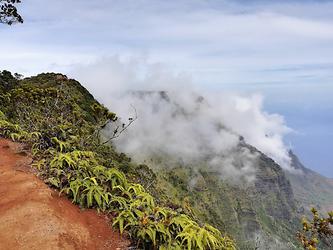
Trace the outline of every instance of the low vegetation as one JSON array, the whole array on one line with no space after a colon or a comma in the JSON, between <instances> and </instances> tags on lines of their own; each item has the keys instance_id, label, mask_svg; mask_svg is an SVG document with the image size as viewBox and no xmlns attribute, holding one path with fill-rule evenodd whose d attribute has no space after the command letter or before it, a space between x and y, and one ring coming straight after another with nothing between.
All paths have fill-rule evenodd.
<instances>
[{"instance_id":1,"label":"low vegetation","mask_svg":"<svg viewBox=\"0 0 333 250\"><path fill-rule=\"evenodd\" d=\"M121 122L114 113L109 111L95 100L78 82L71 80L60 74L42 74L36 77L21 80L19 76L14 77L7 71L2 71L0 75L0 136L31 145L32 151L35 161L33 165L40 177L49 185L57 189L83 208L95 208L113 216L113 226L118 227L121 233L125 232L136 242L137 246L146 249L236 249L234 242L228 237L212 226L195 220L190 215L184 214L184 210L163 206L156 195L152 196L147 190L146 182L153 182L146 177L154 174L140 174L146 166L133 164L126 155L117 153L110 143L104 143L113 137L117 137L123 128L127 128L134 118L129 118L127 123ZM103 136L103 131L115 125L110 138Z\"/></svg>"}]
</instances>

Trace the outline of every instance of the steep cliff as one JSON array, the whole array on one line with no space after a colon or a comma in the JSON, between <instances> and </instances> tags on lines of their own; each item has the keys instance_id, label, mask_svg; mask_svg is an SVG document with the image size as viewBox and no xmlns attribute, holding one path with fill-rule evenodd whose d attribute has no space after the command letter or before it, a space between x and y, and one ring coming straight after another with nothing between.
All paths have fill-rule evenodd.
<instances>
[{"instance_id":1,"label":"steep cliff","mask_svg":"<svg viewBox=\"0 0 333 250\"><path fill-rule=\"evenodd\" d=\"M163 165L160 160L157 162L151 161L150 166L158 165L158 186L168 200L172 201L182 207L189 207L190 212L202 220L208 221L215 226L220 229L227 232L235 238L239 245L240 249L296 249L298 245L295 241L295 236L299 223L299 218L296 213L296 206L293 191L289 181L281 167L272 160L252 147L243 143L240 148L245 147L257 152L259 155L256 166L256 176L253 182L245 184L235 184L227 180L219 172L208 171L203 162L197 166L187 166L176 164L172 167L168 164L168 168L161 168Z\"/></svg>"},{"instance_id":2,"label":"steep cliff","mask_svg":"<svg viewBox=\"0 0 333 250\"><path fill-rule=\"evenodd\" d=\"M290 150L290 156L292 160L292 165L297 171L288 173L288 177L290 180L292 187L294 191L295 197L299 205L299 210L302 214L309 212L310 207L316 207L322 212L332 211L333 207L333 180L323 176L305 167L294 153Z\"/></svg>"},{"instance_id":3,"label":"steep cliff","mask_svg":"<svg viewBox=\"0 0 333 250\"><path fill-rule=\"evenodd\" d=\"M156 173L158 194L162 193L161 200L173 202L172 206L178 206L202 221L207 221L221 230L226 232L236 239L240 249L292 249L297 248L295 236L300 221L292 187L285 171L273 160L245 141L243 137L234 133L231 128L227 128L221 123L217 123L207 129L222 131L236 137L238 141L235 145L219 152L202 149L193 152L201 154L193 158L177 154L170 154L168 150L161 152L147 149L144 154L145 163ZM192 126L205 126L198 122L197 113L208 104L203 97L193 95L194 105L186 108L180 104L177 99L173 99L173 95L164 91L158 92L130 92L134 99L147 104L146 109L150 109L149 104L153 103L152 112L157 113L169 108L172 112L168 119L188 120L193 121ZM202 137L194 133L195 138L189 138L203 147L211 146ZM135 151L134 157L143 151ZM214 139L224 141L223 137Z\"/></svg>"}]
</instances>

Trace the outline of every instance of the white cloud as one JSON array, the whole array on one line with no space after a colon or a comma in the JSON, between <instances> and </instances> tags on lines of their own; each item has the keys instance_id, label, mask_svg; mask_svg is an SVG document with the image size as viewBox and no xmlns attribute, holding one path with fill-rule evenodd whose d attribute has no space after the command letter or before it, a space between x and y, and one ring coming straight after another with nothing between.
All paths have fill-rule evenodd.
<instances>
[{"instance_id":1,"label":"white cloud","mask_svg":"<svg viewBox=\"0 0 333 250\"><path fill-rule=\"evenodd\" d=\"M96 63L79 68L71 74L79 79L96 96L113 111L124 118L133 116L133 105L138 113L138 119L122 136L114 141L118 149L129 154L137 161L144 161L155 155L166 155L186 163L202 161L206 162L207 166L221 172L223 176L252 179L255 172L253 167L256 157L248 150L242 150L238 148L240 134L247 142L272 158L284 168L289 169L289 163L288 150L283 142L283 136L291 130L285 125L283 118L276 114L269 114L264 111L261 95L242 96L228 93L214 93L208 90L202 91L194 86L186 76L174 74L164 70L162 65L149 64L146 60L134 59L125 62L116 57L102 60ZM165 90L165 95L155 90Z\"/></svg>"},{"instance_id":2,"label":"white cloud","mask_svg":"<svg viewBox=\"0 0 333 250\"><path fill-rule=\"evenodd\" d=\"M311 1L303 2L293 1L289 2L281 1L267 2L245 1L187 1L154 1L150 0L132 1L50 1L45 9L45 1L33 0L22 4L26 23L20 26L1 28L0 53L5 56L0 59L0 67L8 67L14 71L21 69L33 73L46 70L56 70L69 71L73 64L90 62L102 56L148 54L151 60L164 63L174 70L190 72L195 81L214 84L245 81L249 78L254 81L286 80L283 74L262 71L262 70L311 64L333 63L333 51L332 44L333 36L332 3ZM303 70L287 75L290 81L301 81L297 77L308 72ZM331 69L321 70L318 75L326 77L330 74ZM29 54L30 64L26 60L26 53ZM9 56L13 56L8 63Z\"/></svg>"}]
</instances>

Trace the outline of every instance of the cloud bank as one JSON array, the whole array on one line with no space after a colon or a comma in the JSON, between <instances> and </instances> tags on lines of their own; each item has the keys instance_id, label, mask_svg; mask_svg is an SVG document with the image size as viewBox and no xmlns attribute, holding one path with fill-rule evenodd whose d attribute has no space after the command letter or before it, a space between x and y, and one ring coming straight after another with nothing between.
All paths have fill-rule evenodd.
<instances>
[{"instance_id":1,"label":"cloud bank","mask_svg":"<svg viewBox=\"0 0 333 250\"><path fill-rule=\"evenodd\" d=\"M32 74L44 71L67 71L78 63L91 62L102 56L115 54L128 55L150 54L151 60L164 62L176 70L191 72L200 84L247 83L251 79L253 83L289 83L290 85L316 82L322 80L332 79L333 6L333 1L247 1L195 0L164 1L160 0L146 0L132 1L128 0L90 1L59 0L49 2L46 9L42 0L30 0L19 5L26 22L23 26L5 27L0 28L1 44L1 52L0 67L27 74Z\"/></svg>"},{"instance_id":2,"label":"cloud bank","mask_svg":"<svg viewBox=\"0 0 333 250\"><path fill-rule=\"evenodd\" d=\"M283 141L283 136L291 130L286 126L282 116L265 112L263 108L263 96L256 94L247 96L230 93L215 92L195 87L191 82L191 78L184 74L175 74L166 70L162 65L152 64L142 58L122 60L117 57L106 58L88 66L82 66L73 71L71 75L78 79L103 103L122 118L133 116L133 106L136 110L138 118L128 130L118 138L114 140L117 149L130 155L137 161L142 162L156 155L170 157L186 164L190 164L194 162L204 162L211 170L218 171L227 177L244 178L249 181L253 179L255 174L256 155L245 148L239 148L240 135L250 144L272 158L284 168L289 170L289 160L288 151Z\"/></svg>"}]
</instances>

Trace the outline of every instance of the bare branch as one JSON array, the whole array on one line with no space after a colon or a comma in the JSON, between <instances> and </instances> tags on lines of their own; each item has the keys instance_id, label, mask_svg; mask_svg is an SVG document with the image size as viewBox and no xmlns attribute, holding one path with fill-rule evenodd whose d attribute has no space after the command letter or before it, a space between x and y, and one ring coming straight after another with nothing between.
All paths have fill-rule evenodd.
<instances>
[{"instance_id":1,"label":"bare branch","mask_svg":"<svg viewBox=\"0 0 333 250\"><path fill-rule=\"evenodd\" d=\"M137 120L138 117L136 109L132 104L131 106L135 112L135 116L128 119L129 120L128 124L123 123L121 126L119 124L113 132L113 136L109 138L109 139L102 143L102 145L109 143L112 140L117 138L130 126L131 126L132 123Z\"/></svg>"}]
</instances>

